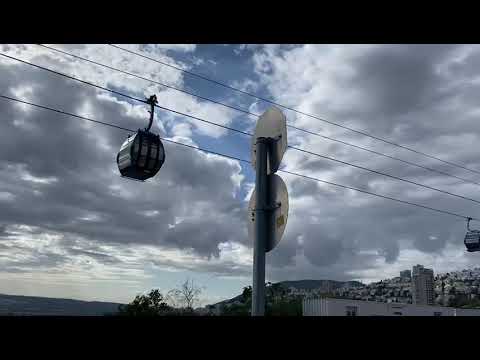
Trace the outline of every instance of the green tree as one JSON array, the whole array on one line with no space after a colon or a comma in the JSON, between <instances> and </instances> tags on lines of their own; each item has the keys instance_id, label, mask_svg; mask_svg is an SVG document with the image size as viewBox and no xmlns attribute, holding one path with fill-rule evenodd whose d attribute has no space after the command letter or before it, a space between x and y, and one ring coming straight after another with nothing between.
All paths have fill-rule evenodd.
<instances>
[{"instance_id":1,"label":"green tree","mask_svg":"<svg viewBox=\"0 0 480 360\"><path fill-rule=\"evenodd\" d=\"M228 306L224 305L221 311L221 315L224 316L250 316L251 308L251 304L241 303L243 304L235 304Z\"/></svg>"},{"instance_id":2,"label":"green tree","mask_svg":"<svg viewBox=\"0 0 480 360\"><path fill-rule=\"evenodd\" d=\"M119 315L128 316L156 316L167 315L171 313L173 309L166 303L164 297L158 289L153 289L146 295L137 295L134 300L130 303L126 305L119 305Z\"/></svg>"},{"instance_id":3,"label":"green tree","mask_svg":"<svg viewBox=\"0 0 480 360\"><path fill-rule=\"evenodd\" d=\"M302 303L301 299L297 298L293 298L289 299L280 299L268 305L266 308L265 316L302 316Z\"/></svg>"},{"instance_id":4,"label":"green tree","mask_svg":"<svg viewBox=\"0 0 480 360\"><path fill-rule=\"evenodd\" d=\"M252 291L252 287L250 286L246 287L244 287L242 293L242 302L245 303L250 303L251 305Z\"/></svg>"}]
</instances>

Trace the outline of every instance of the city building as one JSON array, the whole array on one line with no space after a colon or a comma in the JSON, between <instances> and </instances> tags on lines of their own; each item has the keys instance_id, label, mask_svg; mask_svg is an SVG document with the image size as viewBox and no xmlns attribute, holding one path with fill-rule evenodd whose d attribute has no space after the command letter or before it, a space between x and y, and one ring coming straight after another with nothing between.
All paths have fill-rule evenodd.
<instances>
[{"instance_id":1,"label":"city building","mask_svg":"<svg viewBox=\"0 0 480 360\"><path fill-rule=\"evenodd\" d=\"M409 279L411 279L411 270L403 270L405 271L400 271L400 278Z\"/></svg>"},{"instance_id":2,"label":"city building","mask_svg":"<svg viewBox=\"0 0 480 360\"><path fill-rule=\"evenodd\" d=\"M345 299L323 298L305 298L302 305L303 309L302 312L303 316L480 316L480 309L460 309L449 307L438 306L418 305L398 303L387 303L372 301L364 301Z\"/></svg>"},{"instance_id":3,"label":"city building","mask_svg":"<svg viewBox=\"0 0 480 360\"><path fill-rule=\"evenodd\" d=\"M413 267L412 276L412 296L413 304L420 305L433 305L435 297L434 288L434 275L432 269L427 269L422 265L417 265Z\"/></svg>"}]
</instances>

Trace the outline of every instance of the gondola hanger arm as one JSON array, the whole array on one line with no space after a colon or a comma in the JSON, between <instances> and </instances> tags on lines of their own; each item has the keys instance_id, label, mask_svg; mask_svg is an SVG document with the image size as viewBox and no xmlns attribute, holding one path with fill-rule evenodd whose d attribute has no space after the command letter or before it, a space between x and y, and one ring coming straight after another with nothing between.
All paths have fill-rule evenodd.
<instances>
[{"instance_id":1,"label":"gondola hanger arm","mask_svg":"<svg viewBox=\"0 0 480 360\"><path fill-rule=\"evenodd\" d=\"M157 98L156 95L152 95L151 97L147 99L146 103L150 105L150 112L149 110L150 115L148 127L144 130L149 131L153 123L154 111L155 105L158 104Z\"/></svg>"},{"instance_id":2,"label":"gondola hanger arm","mask_svg":"<svg viewBox=\"0 0 480 360\"><path fill-rule=\"evenodd\" d=\"M470 228L469 223L470 225L470 221L473 219L470 217L468 217L467 220L467 229L468 231L472 231Z\"/></svg>"}]
</instances>

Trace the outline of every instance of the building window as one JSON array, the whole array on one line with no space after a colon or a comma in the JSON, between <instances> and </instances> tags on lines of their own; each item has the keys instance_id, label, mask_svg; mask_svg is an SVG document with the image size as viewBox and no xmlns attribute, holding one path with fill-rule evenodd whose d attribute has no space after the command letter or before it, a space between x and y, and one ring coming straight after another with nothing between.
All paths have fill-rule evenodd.
<instances>
[{"instance_id":1,"label":"building window","mask_svg":"<svg viewBox=\"0 0 480 360\"><path fill-rule=\"evenodd\" d=\"M432 315L437 316L442 316L442 312L434 312L434 314Z\"/></svg>"},{"instance_id":2,"label":"building window","mask_svg":"<svg viewBox=\"0 0 480 360\"><path fill-rule=\"evenodd\" d=\"M355 306L346 306L346 316L357 316L357 312L358 308Z\"/></svg>"},{"instance_id":3,"label":"building window","mask_svg":"<svg viewBox=\"0 0 480 360\"><path fill-rule=\"evenodd\" d=\"M392 313L395 315L402 315L402 312L397 311L397 312Z\"/></svg>"}]
</instances>

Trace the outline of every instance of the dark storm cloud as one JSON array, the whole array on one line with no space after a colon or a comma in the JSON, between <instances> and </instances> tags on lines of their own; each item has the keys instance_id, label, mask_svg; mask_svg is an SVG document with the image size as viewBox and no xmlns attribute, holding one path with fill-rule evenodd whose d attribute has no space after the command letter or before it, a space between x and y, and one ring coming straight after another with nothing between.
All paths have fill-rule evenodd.
<instances>
[{"instance_id":1,"label":"dark storm cloud","mask_svg":"<svg viewBox=\"0 0 480 360\"><path fill-rule=\"evenodd\" d=\"M357 88L368 96L374 111L381 115L397 115L412 110L430 100L440 84L440 79L435 72L433 65L457 47L456 45L410 45L406 46L390 45L384 45L356 59L356 75L353 80Z\"/></svg>"},{"instance_id":2,"label":"dark storm cloud","mask_svg":"<svg viewBox=\"0 0 480 360\"><path fill-rule=\"evenodd\" d=\"M358 52L347 61L352 73L332 74L336 79L330 97L342 96L342 107L330 108L328 98L315 98L307 94L278 94L286 99L290 96L303 99L316 115L328 114L326 119L358 129L364 129L373 134L438 156L445 159L480 169L479 158L472 146L479 141L480 125L469 111L478 106L474 95L476 84L469 82L456 83L459 77L453 78L438 71L438 65L449 61L461 47L456 45L378 45ZM461 247L465 228L464 220L455 218L357 193L288 177L291 197L289 222L286 235L280 245L269 254L270 276L275 279L328 278L347 280L362 270L374 268L382 257L387 264L395 264L400 253L400 245L409 242L414 248L424 252L440 254L448 243ZM463 214L476 214L479 210L478 205L358 169L309 156L294 164L302 173L365 190ZM358 165L475 198L478 190L474 185L464 185L460 181L371 154L327 141L328 150L316 151L314 143L299 140L298 146ZM333 137L423 165L470 179L476 178L472 174L436 161L328 125ZM269 73L263 78L270 88L297 88L298 79L289 75L289 66L281 62L278 69L271 65L276 62L267 56L265 61L270 63ZM464 60L468 76L476 76L474 54ZM451 73L467 77L461 72L462 64L447 66ZM308 118L302 117L302 127L308 128ZM295 258L298 262L293 275L291 264ZM317 120L311 120L311 127L320 128ZM276 54L279 58L288 59L288 53ZM305 56L322 56L305 50ZM324 81L319 71L317 80L320 85ZM461 136L469 136L469 143L462 142ZM287 114L289 120L295 117L291 114ZM311 69L305 69L305 73L311 73Z\"/></svg>"},{"instance_id":3,"label":"dark storm cloud","mask_svg":"<svg viewBox=\"0 0 480 360\"><path fill-rule=\"evenodd\" d=\"M7 235L6 229L7 229L6 225L0 225L0 238L1 238L6 235Z\"/></svg>"},{"instance_id":4,"label":"dark storm cloud","mask_svg":"<svg viewBox=\"0 0 480 360\"><path fill-rule=\"evenodd\" d=\"M68 249L68 252L72 255L82 255L90 257L95 259L102 263L117 263L121 262L121 260L115 257L108 254L80 249Z\"/></svg>"},{"instance_id":5,"label":"dark storm cloud","mask_svg":"<svg viewBox=\"0 0 480 360\"><path fill-rule=\"evenodd\" d=\"M105 243L155 244L175 248L188 248L203 256L218 255L218 244L227 241L245 242L243 229L245 225L241 201L234 198L235 185L231 177L241 169L236 163L216 158L206 158L204 154L166 143L166 161L157 177L143 184L118 178L115 160L116 154L127 133L118 130L89 124L70 117L30 107L23 110L16 104L0 99L0 144L1 190L15 194L14 202L0 201L1 229L10 224L22 224L39 227L43 231L53 231ZM96 90L22 65L2 66L0 85L6 95L13 96L12 89L33 88L25 97L32 102L58 108L68 112L80 113L86 104L90 117L134 129L146 125L147 113L142 121L127 116L123 107L109 100L96 98ZM177 217L187 219L174 227ZM88 253L101 260L102 254ZM115 260L103 257L104 262ZM152 216L144 215L150 211Z\"/></svg>"},{"instance_id":6,"label":"dark storm cloud","mask_svg":"<svg viewBox=\"0 0 480 360\"><path fill-rule=\"evenodd\" d=\"M448 67L448 71L456 78L470 78L473 76L477 76L480 66L480 53L477 48L476 51L473 51L461 60L453 61Z\"/></svg>"},{"instance_id":7,"label":"dark storm cloud","mask_svg":"<svg viewBox=\"0 0 480 360\"><path fill-rule=\"evenodd\" d=\"M363 259L363 269L374 266L373 261L382 256L386 263L394 263L399 255L399 242L404 241L411 241L416 249L427 252L441 252L448 242L461 246L466 223L461 219L457 219L425 210L374 198L370 196L342 190L335 192L333 197L331 192L318 189L314 192L310 191L302 195L313 197L311 208L296 207L294 203L289 206L295 212L290 216L287 234L279 246L270 253L269 262L272 267L272 276L278 279L285 275L281 268L291 264L298 251L303 251L303 255L309 263L318 267L316 275L326 279L328 274L334 274L333 279L350 278L353 267L351 258ZM434 196L428 199L418 199L416 202L442 209L448 209L466 214L478 212L479 208L473 204L469 205L460 200L451 200L446 196ZM397 193L391 189L387 195L404 198L409 185L399 186ZM365 257L357 252L358 250L377 250L378 257ZM297 239L298 234L302 235L303 245L298 245ZM293 192L296 199L302 199L301 194ZM335 264L335 271L328 266ZM293 181L291 188L296 189ZM360 265L357 270L363 270ZM356 205L359 200L361 204Z\"/></svg>"}]
</instances>

